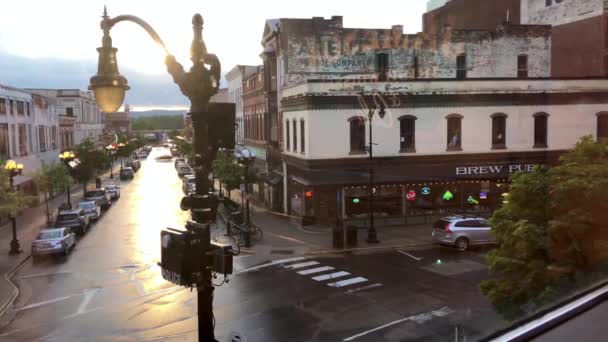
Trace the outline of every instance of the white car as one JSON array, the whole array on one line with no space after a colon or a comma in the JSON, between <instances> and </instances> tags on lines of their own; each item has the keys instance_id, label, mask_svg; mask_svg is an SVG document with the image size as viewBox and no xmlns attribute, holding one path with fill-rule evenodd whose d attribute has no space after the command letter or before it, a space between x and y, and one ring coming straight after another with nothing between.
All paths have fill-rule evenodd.
<instances>
[{"instance_id":1,"label":"white car","mask_svg":"<svg viewBox=\"0 0 608 342\"><path fill-rule=\"evenodd\" d=\"M84 201L79 203L79 209L81 209L84 213L84 214L88 216L90 220L98 220L101 216L101 208L99 204L97 202L93 201Z\"/></svg>"},{"instance_id":2,"label":"white car","mask_svg":"<svg viewBox=\"0 0 608 342\"><path fill-rule=\"evenodd\" d=\"M75 235L70 228L61 227L63 228L52 228L41 230L35 241L32 242L31 253L34 260L43 255L55 254L59 254L67 256L75 245Z\"/></svg>"},{"instance_id":3,"label":"white car","mask_svg":"<svg viewBox=\"0 0 608 342\"><path fill-rule=\"evenodd\" d=\"M103 187L105 188L107 193L109 193L111 199L114 200L120 198L120 188L118 185L114 184L108 184Z\"/></svg>"}]
</instances>

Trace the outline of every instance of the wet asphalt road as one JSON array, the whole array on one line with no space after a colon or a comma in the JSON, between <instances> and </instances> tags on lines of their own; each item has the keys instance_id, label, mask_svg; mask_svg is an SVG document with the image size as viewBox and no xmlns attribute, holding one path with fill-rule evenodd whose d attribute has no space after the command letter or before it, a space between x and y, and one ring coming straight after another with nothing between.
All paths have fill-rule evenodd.
<instances>
[{"instance_id":1,"label":"wet asphalt road","mask_svg":"<svg viewBox=\"0 0 608 342\"><path fill-rule=\"evenodd\" d=\"M257 269L232 276L229 282L215 289L216 338L225 342L233 331L244 334L242 341L390 341L421 340L455 341L455 335L471 340L501 323L477 285L488 275L482 251L460 253L452 249L439 247L420 250L310 256L289 256L289 260L276 260ZM159 230L182 225L190 216L180 210L181 182L177 177L172 163L155 162L153 157L164 151L154 150L133 181L122 183L121 197L79 241L69 258L49 258L33 264L31 260L14 276L20 290L15 310L1 318L0 341L197 341L196 292L177 287L163 279L156 264L160 257Z\"/></svg>"}]
</instances>

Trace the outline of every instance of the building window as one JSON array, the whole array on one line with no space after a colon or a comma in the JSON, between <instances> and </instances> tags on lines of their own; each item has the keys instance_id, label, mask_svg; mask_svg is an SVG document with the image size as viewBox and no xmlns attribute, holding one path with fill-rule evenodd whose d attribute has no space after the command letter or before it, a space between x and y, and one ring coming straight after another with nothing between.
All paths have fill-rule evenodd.
<instances>
[{"instance_id":1,"label":"building window","mask_svg":"<svg viewBox=\"0 0 608 342\"><path fill-rule=\"evenodd\" d=\"M293 151L296 152L297 152L297 122L295 119L293 122Z\"/></svg>"},{"instance_id":2,"label":"building window","mask_svg":"<svg viewBox=\"0 0 608 342\"><path fill-rule=\"evenodd\" d=\"M417 117L409 115L405 115L399 118L400 124L400 152L415 152L415 124Z\"/></svg>"},{"instance_id":3,"label":"building window","mask_svg":"<svg viewBox=\"0 0 608 342\"><path fill-rule=\"evenodd\" d=\"M0 157L6 158L10 158L9 143L8 124L0 124Z\"/></svg>"},{"instance_id":4,"label":"building window","mask_svg":"<svg viewBox=\"0 0 608 342\"><path fill-rule=\"evenodd\" d=\"M414 56L413 64L414 70L414 78L419 78L419 71L418 56Z\"/></svg>"},{"instance_id":5,"label":"building window","mask_svg":"<svg viewBox=\"0 0 608 342\"><path fill-rule=\"evenodd\" d=\"M461 124L463 116L456 114L451 114L446 117L447 121L447 151L462 151L462 137Z\"/></svg>"},{"instance_id":6,"label":"building window","mask_svg":"<svg viewBox=\"0 0 608 342\"><path fill-rule=\"evenodd\" d=\"M387 53L379 53L377 54L376 55L376 71L378 74L378 81L387 81L388 77L387 78L389 67L389 57Z\"/></svg>"},{"instance_id":7,"label":"building window","mask_svg":"<svg viewBox=\"0 0 608 342\"><path fill-rule=\"evenodd\" d=\"M466 60L466 56L465 54L461 54L457 56L456 65L457 63L456 72L456 78L459 79L464 79L467 77Z\"/></svg>"},{"instance_id":8,"label":"building window","mask_svg":"<svg viewBox=\"0 0 608 342\"><path fill-rule=\"evenodd\" d=\"M29 152L32 153L34 152L33 139L34 141L34 135L33 131L32 126L31 124L28 124L27 129L28 138L26 139L28 140Z\"/></svg>"},{"instance_id":9,"label":"building window","mask_svg":"<svg viewBox=\"0 0 608 342\"><path fill-rule=\"evenodd\" d=\"M39 148L40 152L45 152L46 150L46 133L45 128L44 126L40 126L39 125L38 130Z\"/></svg>"},{"instance_id":10,"label":"building window","mask_svg":"<svg viewBox=\"0 0 608 342\"><path fill-rule=\"evenodd\" d=\"M23 101L16 101L17 114L23 115L25 114L24 103Z\"/></svg>"},{"instance_id":11,"label":"building window","mask_svg":"<svg viewBox=\"0 0 608 342\"><path fill-rule=\"evenodd\" d=\"M608 112L602 112L597 114L597 140L601 142L608 142Z\"/></svg>"},{"instance_id":12,"label":"building window","mask_svg":"<svg viewBox=\"0 0 608 342\"><path fill-rule=\"evenodd\" d=\"M528 56L526 55L519 55L517 61L517 77L520 78L527 78L528 76Z\"/></svg>"},{"instance_id":13,"label":"building window","mask_svg":"<svg viewBox=\"0 0 608 342\"><path fill-rule=\"evenodd\" d=\"M350 154L360 154L365 153L365 119L362 117L354 117L349 119L350 135Z\"/></svg>"},{"instance_id":14,"label":"building window","mask_svg":"<svg viewBox=\"0 0 608 342\"><path fill-rule=\"evenodd\" d=\"M538 113L534 115L534 148L546 148L548 144L547 145L548 113Z\"/></svg>"},{"instance_id":15,"label":"building window","mask_svg":"<svg viewBox=\"0 0 608 342\"><path fill-rule=\"evenodd\" d=\"M74 116L74 114L73 107L66 107L66 116Z\"/></svg>"},{"instance_id":16,"label":"building window","mask_svg":"<svg viewBox=\"0 0 608 342\"><path fill-rule=\"evenodd\" d=\"M506 149L506 121L507 115L502 113L498 113L491 116L492 120L492 149Z\"/></svg>"},{"instance_id":17,"label":"building window","mask_svg":"<svg viewBox=\"0 0 608 342\"><path fill-rule=\"evenodd\" d=\"M14 101L11 99L9 99L9 114L14 114L14 109L13 105Z\"/></svg>"},{"instance_id":18,"label":"building window","mask_svg":"<svg viewBox=\"0 0 608 342\"><path fill-rule=\"evenodd\" d=\"M301 153L305 153L305 122L306 121L302 120L300 122L300 151Z\"/></svg>"},{"instance_id":19,"label":"building window","mask_svg":"<svg viewBox=\"0 0 608 342\"><path fill-rule=\"evenodd\" d=\"M4 98L0 98L0 114L7 114L6 101L6 99Z\"/></svg>"},{"instance_id":20,"label":"building window","mask_svg":"<svg viewBox=\"0 0 608 342\"><path fill-rule=\"evenodd\" d=\"M290 151L290 121L288 120L286 120L286 126L285 124L286 130L286 151Z\"/></svg>"},{"instance_id":21,"label":"building window","mask_svg":"<svg viewBox=\"0 0 608 342\"><path fill-rule=\"evenodd\" d=\"M30 108L30 104L28 101L26 104L26 112L29 117L31 115Z\"/></svg>"},{"instance_id":22,"label":"building window","mask_svg":"<svg viewBox=\"0 0 608 342\"><path fill-rule=\"evenodd\" d=\"M18 127L18 141L19 155L21 156L25 156L28 154L27 147L27 140L26 125L24 124L19 124Z\"/></svg>"}]
</instances>

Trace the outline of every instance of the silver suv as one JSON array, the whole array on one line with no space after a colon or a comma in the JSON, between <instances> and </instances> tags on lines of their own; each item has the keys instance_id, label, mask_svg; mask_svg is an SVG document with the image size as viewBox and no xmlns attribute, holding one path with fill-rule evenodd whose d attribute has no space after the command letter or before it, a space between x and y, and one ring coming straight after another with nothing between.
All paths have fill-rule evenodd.
<instances>
[{"instance_id":1,"label":"silver suv","mask_svg":"<svg viewBox=\"0 0 608 342\"><path fill-rule=\"evenodd\" d=\"M445 217L435 222L432 231L432 240L436 243L456 246L459 250L466 250L470 245L489 244L494 243L494 238L489 224L487 220L481 217L464 215L454 215Z\"/></svg>"}]
</instances>

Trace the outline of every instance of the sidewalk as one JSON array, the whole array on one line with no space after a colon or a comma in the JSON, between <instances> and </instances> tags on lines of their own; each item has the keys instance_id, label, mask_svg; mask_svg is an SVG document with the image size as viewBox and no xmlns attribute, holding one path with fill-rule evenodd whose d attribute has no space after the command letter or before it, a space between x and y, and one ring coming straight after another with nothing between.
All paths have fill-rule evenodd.
<instances>
[{"instance_id":1,"label":"sidewalk","mask_svg":"<svg viewBox=\"0 0 608 342\"><path fill-rule=\"evenodd\" d=\"M10 281L13 272L30 257L30 246L40 230L47 227L46 205L44 202L35 207L25 209L17 218L17 237L20 243L22 253L15 255L9 255L10 245L12 238L12 224L10 220L4 221L0 228L0 275L3 275L0 279L0 315L1 317L7 307L16 297L18 293L17 289ZM83 199L82 184L76 184L71 187L71 200L73 206ZM65 192L49 200L49 207L51 211L56 211L60 204L67 202L67 197ZM110 172L108 172L101 176L102 181L108 181ZM115 181L117 173L115 172Z\"/></svg>"}]
</instances>

